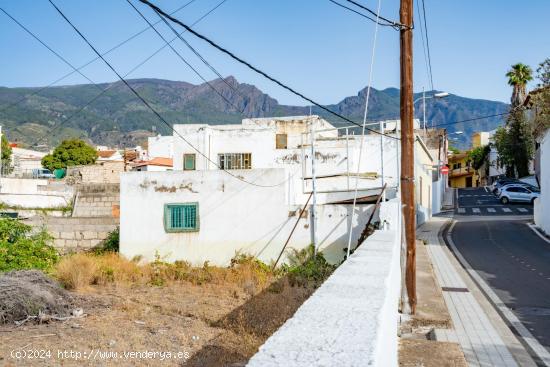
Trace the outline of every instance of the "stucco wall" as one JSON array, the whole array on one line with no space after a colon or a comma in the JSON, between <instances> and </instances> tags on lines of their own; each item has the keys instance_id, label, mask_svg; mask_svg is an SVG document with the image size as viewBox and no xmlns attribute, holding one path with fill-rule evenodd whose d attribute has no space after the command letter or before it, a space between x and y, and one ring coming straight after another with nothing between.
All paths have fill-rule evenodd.
<instances>
[{"instance_id":1,"label":"stucco wall","mask_svg":"<svg viewBox=\"0 0 550 367\"><path fill-rule=\"evenodd\" d=\"M344 262L277 332L272 335L248 363L248 367L303 366L368 366L393 367L398 365L397 339L398 303L400 288L400 240L399 201L382 203L382 215L389 225L389 230L375 231L355 252L348 261Z\"/></svg>"},{"instance_id":2,"label":"stucco wall","mask_svg":"<svg viewBox=\"0 0 550 367\"><path fill-rule=\"evenodd\" d=\"M173 144L175 137L173 136L159 136L152 137L148 137L148 143L147 152L150 159L154 158L161 157L173 158L174 154L174 144Z\"/></svg>"},{"instance_id":3,"label":"stucco wall","mask_svg":"<svg viewBox=\"0 0 550 367\"><path fill-rule=\"evenodd\" d=\"M73 196L73 188L69 186L55 182L50 183L47 179L4 178L0 178L0 202L6 204L4 205L25 208L49 208L64 207L69 204Z\"/></svg>"},{"instance_id":4,"label":"stucco wall","mask_svg":"<svg viewBox=\"0 0 550 367\"><path fill-rule=\"evenodd\" d=\"M540 152L540 181L541 195L535 202L535 224L547 234L550 234L550 128L541 141Z\"/></svg>"},{"instance_id":5,"label":"stucco wall","mask_svg":"<svg viewBox=\"0 0 550 367\"><path fill-rule=\"evenodd\" d=\"M208 260L212 264L227 265L237 251L251 254L268 263L277 257L298 217L300 205L288 203L289 182L273 187L261 187L249 185L219 170L204 171L158 172L129 172L121 175L120 203L121 215L120 251L127 257L142 255L145 259L153 260L157 251L166 261L186 260L198 265ZM317 236L320 247L331 261L340 261L344 253L342 249L347 246L348 221L353 217L352 243L355 244L366 223L371 205L358 205L355 216L351 216L351 205L317 205ZM163 227L164 204L198 202L200 226L199 232L167 233ZM284 169L260 169L256 170L232 170L233 174L260 185L271 185L284 182L289 173ZM301 219L289 244L291 248L304 248L312 242L309 209L307 215Z\"/></svg>"}]
</instances>

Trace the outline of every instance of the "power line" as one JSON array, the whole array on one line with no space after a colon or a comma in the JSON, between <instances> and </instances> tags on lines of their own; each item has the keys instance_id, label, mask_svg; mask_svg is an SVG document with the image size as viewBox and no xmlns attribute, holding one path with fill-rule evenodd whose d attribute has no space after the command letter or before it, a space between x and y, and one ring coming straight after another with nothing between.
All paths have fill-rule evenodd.
<instances>
[{"instance_id":1,"label":"power line","mask_svg":"<svg viewBox=\"0 0 550 367\"><path fill-rule=\"evenodd\" d=\"M433 128L436 128L441 126L445 126L457 124L474 121L485 119L493 117L496 117L508 115L514 112L514 108L508 112L500 113L499 114L487 115L479 117L463 120L440 124L434 125Z\"/></svg>"},{"instance_id":2,"label":"power line","mask_svg":"<svg viewBox=\"0 0 550 367\"><path fill-rule=\"evenodd\" d=\"M173 52L177 55L179 59L183 62L204 82L217 94L228 104L234 108L238 111L240 110L228 99L212 85L179 53L164 37L144 15L128 0L127 0L128 4L136 11L155 32ZM229 85L223 78L219 75L224 82ZM176 31L176 36L181 37L177 32Z\"/></svg>"},{"instance_id":3,"label":"power line","mask_svg":"<svg viewBox=\"0 0 550 367\"><path fill-rule=\"evenodd\" d=\"M426 43L428 59L429 70L431 90L434 91L433 76L430 51L429 34L427 24L425 5L425 4L424 0L421 0L422 2L423 17L424 29L425 27Z\"/></svg>"},{"instance_id":4,"label":"power line","mask_svg":"<svg viewBox=\"0 0 550 367\"><path fill-rule=\"evenodd\" d=\"M42 140L44 137L49 136L56 130L74 118L88 106L94 102L105 93L116 85L116 83L111 83L111 84L78 109L78 111L74 113L48 131L48 135L45 135L36 139L34 143L30 144L33 146ZM131 74L168 46L166 43L126 73L123 77L126 77ZM197 24L213 12L228 0L222 0L215 6L190 25L193 26ZM171 43L176 40L177 37L175 37L170 40L170 44ZM196 0L192 0L182 7L182 8L189 4ZM97 57L91 62L101 58ZM142 31L142 33L149 28L148 27ZM103 56L109 52L108 50ZM185 29L182 34L186 32Z\"/></svg>"},{"instance_id":5,"label":"power line","mask_svg":"<svg viewBox=\"0 0 550 367\"><path fill-rule=\"evenodd\" d=\"M381 25L386 26L391 26L398 30L406 28L412 28L398 22L393 21L381 16L372 10L361 4L353 0L345 0L350 3L351 3L360 8L368 12L374 16L376 16L376 22ZM379 23L380 19L386 22L388 24L383 24Z\"/></svg>"},{"instance_id":6,"label":"power line","mask_svg":"<svg viewBox=\"0 0 550 367\"><path fill-rule=\"evenodd\" d=\"M52 53L76 72L77 72L83 77L98 88L100 87L96 83L81 72L62 56L43 41L36 35L11 15L7 11L2 8L0 8L1 11L5 14L12 20L20 27L46 48Z\"/></svg>"},{"instance_id":7,"label":"power line","mask_svg":"<svg viewBox=\"0 0 550 367\"><path fill-rule=\"evenodd\" d=\"M362 126L354 121L324 106L290 87L239 57L230 51L220 46L213 41L197 32L190 27L179 20L168 14L158 7L147 0L138 0L150 7L160 15L161 15L186 29L191 33L209 44L223 53L224 53L240 63L246 66L250 69L283 88L309 102L321 109L343 120L360 127ZM385 135L391 138L399 140L399 138L391 136L369 128L367 130L380 135Z\"/></svg>"},{"instance_id":8,"label":"power line","mask_svg":"<svg viewBox=\"0 0 550 367\"><path fill-rule=\"evenodd\" d=\"M74 70L62 76L54 81L43 87L35 91L29 95L26 95L13 103L6 106L0 109L2 112L14 106L35 95L39 94L43 91L72 75L82 69L99 59L99 57L96 57ZM148 26L140 31L128 38L114 46L102 54L104 56L108 54L134 39L138 36L142 34L150 28ZM197 0L190 0L188 2L171 12L171 14L175 14L186 7ZM152 24L158 24L160 20ZM174 42L175 38L170 41L170 42ZM225 0L221 3L228 1ZM210 12L206 14L207 16ZM222 4L220 3L218 6Z\"/></svg>"},{"instance_id":9,"label":"power line","mask_svg":"<svg viewBox=\"0 0 550 367\"><path fill-rule=\"evenodd\" d=\"M426 70L426 77L428 78L428 82L432 80L430 70L428 66L428 58L426 48L424 33L424 29L422 25L422 19L421 15L419 1L421 0L416 0L417 10L418 15L420 22L420 30L422 43L422 47L424 56L424 62ZM432 92L433 90L433 85L431 88Z\"/></svg>"},{"instance_id":10,"label":"power line","mask_svg":"<svg viewBox=\"0 0 550 367\"><path fill-rule=\"evenodd\" d=\"M180 134L151 106L149 102L145 99L123 78L109 62L105 59L82 33L78 29L53 2L52 0L48 0L50 3L65 20L74 30L103 61L117 76L134 94L137 98L141 100L143 104L155 114L159 119L162 122L200 155L204 157L208 161L212 163L221 170L233 177L245 183L259 187L275 187L285 183L289 179L285 179L283 182L273 185L265 185L257 184L253 182L247 181L235 174L219 166L216 162L212 161L209 157L194 146Z\"/></svg>"},{"instance_id":11,"label":"power line","mask_svg":"<svg viewBox=\"0 0 550 367\"><path fill-rule=\"evenodd\" d=\"M375 23L376 24L384 26L390 26L397 30L400 29L390 24L382 23L381 23L375 19L360 12L356 10L342 4L334 0L328 0L332 3L336 5L354 13L371 21Z\"/></svg>"}]
</instances>

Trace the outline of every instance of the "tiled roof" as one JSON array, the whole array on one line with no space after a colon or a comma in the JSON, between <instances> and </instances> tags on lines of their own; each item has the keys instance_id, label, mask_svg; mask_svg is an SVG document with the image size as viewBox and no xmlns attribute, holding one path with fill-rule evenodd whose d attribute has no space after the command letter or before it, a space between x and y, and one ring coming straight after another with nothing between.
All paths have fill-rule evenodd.
<instances>
[{"instance_id":1,"label":"tiled roof","mask_svg":"<svg viewBox=\"0 0 550 367\"><path fill-rule=\"evenodd\" d=\"M136 167L152 165L155 166L159 166L172 167L173 165L173 158L157 157L147 161L142 161L135 164Z\"/></svg>"}]
</instances>

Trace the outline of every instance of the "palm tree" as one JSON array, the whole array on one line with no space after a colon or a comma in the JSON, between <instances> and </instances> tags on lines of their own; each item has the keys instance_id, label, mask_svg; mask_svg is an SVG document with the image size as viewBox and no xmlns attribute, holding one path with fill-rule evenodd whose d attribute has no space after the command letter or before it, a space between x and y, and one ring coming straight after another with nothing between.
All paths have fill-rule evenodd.
<instances>
[{"instance_id":1,"label":"palm tree","mask_svg":"<svg viewBox=\"0 0 550 367\"><path fill-rule=\"evenodd\" d=\"M520 105L524 102L526 95L526 87L527 83L533 79L532 74L532 69L527 65L520 63L516 63L518 64L512 65L512 69L508 71L506 75L508 78L508 84L513 87L513 91L511 99L512 108Z\"/></svg>"}]
</instances>

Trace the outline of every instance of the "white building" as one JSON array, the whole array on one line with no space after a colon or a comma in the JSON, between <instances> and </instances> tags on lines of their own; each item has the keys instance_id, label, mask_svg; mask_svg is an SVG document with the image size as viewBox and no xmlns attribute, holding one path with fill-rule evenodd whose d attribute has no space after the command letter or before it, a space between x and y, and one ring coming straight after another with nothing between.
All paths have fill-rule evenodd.
<instances>
[{"instance_id":1,"label":"white building","mask_svg":"<svg viewBox=\"0 0 550 367\"><path fill-rule=\"evenodd\" d=\"M20 177L27 176L32 176L33 169L37 169L42 168L41 160L48 153L14 147L12 149L12 154L11 158L13 167L12 176Z\"/></svg>"},{"instance_id":2,"label":"white building","mask_svg":"<svg viewBox=\"0 0 550 367\"><path fill-rule=\"evenodd\" d=\"M373 134L363 136L353 135L351 129L337 129L316 115L295 117L247 119L240 125L176 125L173 140L173 172L134 172L121 174L121 220L120 251L129 258L140 254L150 261L158 254L168 260L186 260L198 264L208 260L213 264L226 265L238 251L252 254L267 262L276 258L297 220L298 224L288 247L300 249L314 242L313 231L314 226L317 246L334 262L341 261L347 244L350 225L352 230L352 247L354 247L383 184L387 184L386 198L395 197L399 178L399 148L397 139ZM417 200L420 223L431 215L431 189L433 158L418 138L415 174L419 182ZM308 201L313 187L314 175L316 188L316 222L312 218L312 202ZM356 184L359 198L355 212L351 213ZM298 219L300 210L307 202L307 213Z\"/></svg>"},{"instance_id":3,"label":"white building","mask_svg":"<svg viewBox=\"0 0 550 367\"><path fill-rule=\"evenodd\" d=\"M132 170L135 171L150 171L148 172L154 171L158 172L171 171L173 168L173 162L171 158L157 157L159 158L154 158L149 160L134 162L132 166L133 166Z\"/></svg>"},{"instance_id":4,"label":"white building","mask_svg":"<svg viewBox=\"0 0 550 367\"><path fill-rule=\"evenodd\" d=\"M148 159L159 158L173 158L174 156L173 151L174 143L174 136L163 136L160 135L152 137L148 137L147 147L148 155Z\"/></svg>"}]
</instances>

